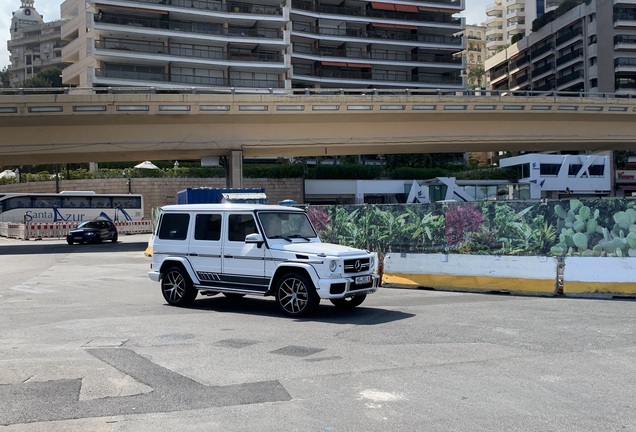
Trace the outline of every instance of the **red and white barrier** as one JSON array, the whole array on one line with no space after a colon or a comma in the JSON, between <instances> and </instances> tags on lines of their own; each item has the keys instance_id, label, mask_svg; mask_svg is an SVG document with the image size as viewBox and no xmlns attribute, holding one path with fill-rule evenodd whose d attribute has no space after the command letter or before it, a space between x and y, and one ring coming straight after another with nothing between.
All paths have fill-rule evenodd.
<instances>
[{"instance_id":1,"label":"red and white barrier","mask_svg":"<svg viewBox=\"0 0 636 432\"><path fill-rule=\"evenodd\" d=\"M54 238L56 239L65 238L69 231L77 227L79 223L71 223L67 222L57 223L14 223L0 222L0 236L27 240L34 239L36 240L48 238ZM152 224L150 220L146 221L129 221L115 222L119 235L136 234L151 233L152 229Z\"/></svg>"},{"instance_id":2,"label":"red and white barrier","mask_svg":"<svg viewBox=\"0 0 636 432\"><path fill-rule=\"evenodd\" d=\"M114 222L120 234L135 234L150 233L152 230L152 224L150 220L143 220L139 221Z\"/></svg>"}]
</instances>

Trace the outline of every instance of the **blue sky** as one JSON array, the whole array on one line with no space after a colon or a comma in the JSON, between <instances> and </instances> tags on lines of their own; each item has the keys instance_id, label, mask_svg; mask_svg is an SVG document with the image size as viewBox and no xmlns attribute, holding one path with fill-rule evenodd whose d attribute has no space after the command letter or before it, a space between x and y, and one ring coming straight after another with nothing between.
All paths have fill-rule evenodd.
<instances>
[{"instance_id":1,"label":"blue sky","mask_svg":"<svg viewBox=\"0 0 636 432\"><path fill-rule=\"evenodd\" d=\"M10 38L10 32L9 30L12 13L18 9L21 4L21 0L0 0L0 36L0 68L3 68L9 64L9 55L7 49L6 41ZM486 20L485 11L487 5L494 2L494 0L466 0L466 9L462 15L466 17L466 24L479 24ZM60 18L60 5L63 0L35 0L35 8L44 17L45 21L52 21Z\"/></svg>"}]
</instances>

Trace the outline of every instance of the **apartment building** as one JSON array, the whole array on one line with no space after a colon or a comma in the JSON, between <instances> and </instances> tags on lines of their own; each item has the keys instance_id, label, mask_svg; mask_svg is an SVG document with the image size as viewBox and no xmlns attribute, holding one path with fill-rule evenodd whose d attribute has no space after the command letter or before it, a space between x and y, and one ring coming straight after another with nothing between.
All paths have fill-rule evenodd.
<instances>
[{"instance_id":1,"label":"apartment building","mask_svg":"<svg viewBox=\"0 0 636 432\"><path fill-rule=\"evenodd\" d=\"M487 31L487 49L490 56L511 44L516 35L526 36L532 32L532 25L533 21L543 14L555 9L562 4L565 0L496 0L486 8L487 19L486 23Z\"/></svg>"},{"instance_id":2,"label":"apartment building","mask_svg":"<svg viewBox=\"0 0 636 432\"><path fill-rule=\"evenodd\" d=\"M465 66L464 73L466 78L466 82L469 88L480 88L486 86L486 75L484 71L484 64L487 56L486 43L486 26L466 25L465 29L462 34L465 41L465 49L456 55L463 57Z\"/></svg>"},{"instance_id":3,"label":"apartment building","mask_svg":"<svg viewBox=\"0 0 636 432\"><path fill-rule=\"evenodd\" d=\"M7 47L10 54L10 64L8 68L12 86L17 87L25 80L32 77L42 70L47 68L56 67L63 68L62 49L65 44L61 39L61 29L63 21L44 22L43 18L34 7L34 0L22 0L20 8L14 12L11 20L10 39L7 43Z\"/></svg>"},{"instance_id":4,"label":"apartment building","mask_svg":"<svg viewBox=\"0 0 636 432\"><path fill-rule=\"evenodd\" d=\"M462 89L464 63L453 55L464 48L464 40L457 33L463 30L464 18L452 17L464 9L465 0L410 0L381 2L357 0L284 0L257 0L250 2L230 0L138 0L134 2L122 0L66 0L61 7L62 18L67 20L62 29L62 37L68 44L63 51L63 59L72 64L63 71L63 83L79 87L108 86L149 86L169 88L205 87L224 88L427 88Z\"/></svg>"},{"instance_id":5,"label":"apartment building","mask_svg":"<svg viewBox=\"0 0 636 432\"><path fill-rule=\"evenodd\" d=\"M609 2L602 0L590 0L581 3L512 46L487 60L486 66L492 90L515 90L608 93L616 93L620 95L636 95L636 3L632 0L616 0Z\"/></svg>"}]
</instances>

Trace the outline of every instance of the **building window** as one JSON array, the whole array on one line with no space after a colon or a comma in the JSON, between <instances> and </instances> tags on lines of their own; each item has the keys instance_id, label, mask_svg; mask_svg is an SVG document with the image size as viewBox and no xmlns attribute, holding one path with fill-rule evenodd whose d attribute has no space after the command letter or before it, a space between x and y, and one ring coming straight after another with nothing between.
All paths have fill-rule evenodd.
<instances>
[{"instance_id":1,"label":"building window","mask_svg":"<svg viewBox=\"0 0 636 432\"><path fill-rule=\"evenodd\" d=\"M581 170L582 166L581 164L570 164L568 170L568 175L571 176L576 176L579 172Z\"/></svg>"},{"instance_id":2,"label":"building window","mask_svg":"<svg viewBox=\"0 0 636 432\"><path fill-rule=\"evenodd\" d=\"M593 13L588 16L588 20L590 23L595 21L596 17L596 15L597 14Z\"/></svg>"},{"instance_id":3,"label":"building window","mask_svg":"<svg viewBox=\"0 0 636 432\"><path fill-rule=\"evenodd\" d=\"M588 171L591 177L603 177L604 175L604 170L605 166L603 165L593 165L589 167Z\"/></svg>"},{"instance_id":4,"label":"building window","mask_svg":"<svg viewBox=\"0 0 636 432\"><path fill-rule=\"evenodd\" d=\"M592 45L597 43L597 35L592 35L589 37L589 41L588 45Z\"/></svg>"},{"instance_id":5,"label":"building window","mask_svg":"<svg viewBox=\"0 0 636 432\"><path fill-rule=\"evenodd\" d=\"M529 178L530 176L530 163L527 163L518 165L512 166L510 166L510 168L515 169L517 173L517 177L520 179Z\"/></svg>"},{"instance_id":6,"label":"building window","mask_svg":"<svg viewBox=\"0 0 636 432\"><path fill-rule=\"evenodd\" d=\"M557 176L561 167L561 164L551 164L544 163L540 164L540 175L543 176Z\"/></svg>"}]
</instances>

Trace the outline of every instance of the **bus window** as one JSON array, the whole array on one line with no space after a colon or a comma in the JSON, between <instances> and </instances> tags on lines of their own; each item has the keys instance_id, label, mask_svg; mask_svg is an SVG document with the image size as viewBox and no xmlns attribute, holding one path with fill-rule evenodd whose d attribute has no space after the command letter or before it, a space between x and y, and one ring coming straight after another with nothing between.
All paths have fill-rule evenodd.
<instances>
[{"instance_id":1,"label":"bus window","mask_svg":"<svg viewBox=\"0 0 636 432\"><path fill-rule=\"evenodd\" d=\"M11 198L5 201L5 204L4 209L7 210L18 208L30 207L30 203L29 201L19 197L15 197L17 198Z\"/></svg>"},{"instance_id":2,"label":"bus window","mask_svg":"<svg viewBox=\"0 0 636 432\"><path fill-rule=\"evenodd\" d=\"M75 196L69 197L62 197L62 206L66 208L84 208L89 207L89 200L87 197Z\"/></svg>"},{"instance_id":3,"label":"bus window","mask_svg":"<svg viewBox=\"0 0 636 432\"><path fill-rule=\"evenodd\" d=\"M106 197L93 197L90 201L90 207L93 208L112 208L112 198Z\"/></svg>"},{"instance_id":4,"label":"bus window","mask_svg":"<svg viewBox=\"0 0 636 432\"><path fill-rule=\"evenodd\" d=\"M141 198L137 197L127 197L125 198L115 198L113 204L115 208L132 209L137 209L141 208Z\"/></svg>"},{"instance_id":5,"label":"bus window","mask_svg":"<svg viewBox=\"0 0 636 432\"><path fill-rule=\"evenodd\" d=\"M34 207L39 208L45 208L60 207L61 205L61 199L56 197L38 196L35 197Z\"/></svg>"}]
</instances>

